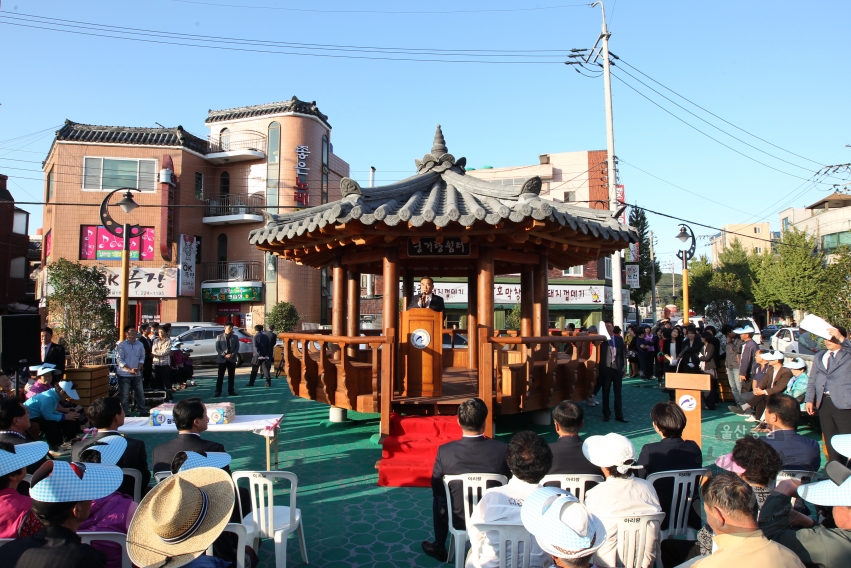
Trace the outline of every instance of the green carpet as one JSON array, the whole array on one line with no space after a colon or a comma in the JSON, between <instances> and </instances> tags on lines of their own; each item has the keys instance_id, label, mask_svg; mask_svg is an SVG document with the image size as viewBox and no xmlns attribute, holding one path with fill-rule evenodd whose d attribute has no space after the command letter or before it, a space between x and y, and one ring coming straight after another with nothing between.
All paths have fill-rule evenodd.
<instances>
[{"instance_id":1,"label":"green carpet","mask_svg":"<svg viewBox=\"0 0 851 568\"><path fill-rule=\"evenodd\" d=\"M369 438L378 431L378 415L349 412L351 422L345 425L328 426L328 406L292 396L283 379L275 380L273 388L244 387L248 368L239 369L236 385L240 396L233 398L239 415L283 413L280 439L281 469L296 473L299 479L298 506L302 510L310 565L318 567L427 567L447 566L421 553L420 542L433 539L431 490L427 488L383 488L377 486L376 462L381 456L380 448L370 443ZM630 438L638 450L645 443L659 440L649 421L649 410L656 402L669 400L664 392L639 380L627 380L623 388L624 412L630 423L602 422L601 408L586 408L586 427L583 436L618 432ZM752 424L728 412L726 402L715 411L704 411L703 430L704 464L712 464L716 456L730 452L735 439L748 433ZM227 433L214 435L233 457L232 471L265 469L265 453L262 437L249 433ZM533 425L530 416L517 415L497 418L496 437L508 442L513 433L525 429L536 431L552 443L557 437L551 426ZM203 368L196 371L198 386L176 393L175 400L198 395L205 401L213 401L214 370ZM273 542L264 540L259 553L263 568L274 568ZM303 565L297 542L293 536L288 543L288 566ZM165 440L164 436L143 436L149 452ZM289 504L285 483L275 496L279 505ZM806 435L819 439L814 433L803 431Z\"/></svg>"}]
</instances>

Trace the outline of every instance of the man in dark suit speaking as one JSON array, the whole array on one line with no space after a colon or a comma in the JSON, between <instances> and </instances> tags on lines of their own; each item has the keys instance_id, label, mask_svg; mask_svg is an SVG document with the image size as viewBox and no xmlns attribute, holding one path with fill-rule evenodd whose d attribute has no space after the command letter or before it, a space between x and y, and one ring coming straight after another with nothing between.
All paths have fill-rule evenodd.
<instances>
[{"instance_id":1,"label":"man in dark suit speaking","mask_svg":"<svg viewBox=\"0 0 851 568\"><path fill-rule=\"evenodd\" d=\"M851 433L851 342L848 341L846 328L838 326L828 328L831 338L825 341L825 350L818 351L814 357L808 383L805 401L807 414L814 415L817 409L823 434L826 441L830 460L845 463L844 458L851 458L851 456L843 456L833 447L831 440L834 435Z\"/></svg>"},{"instance_id":2,"label":"man in dark suit speaking","mask_svg":"<svg viewBox=\"0 0 851 568\"><path fill-rule=\"evenodd\" d=\"M462 431L462 439L445 444L439 447L433 470L431 482L433 493L433 518L435 533L435 542L424 541L421 546L426 554L441 561L447 561L447 552L445 545L448 532L448 510L442 476L470 473L493 473L511 476L506 460L507 444L483 437L488 410L484 402L478 398L471 398L462 403L457 410L457 419ZM450 486L452 501L452 516L453 526L457 529L465 529L465 517L463 509L464 499L461 482L453 482Z\"/></svg>"},{"instance_id":3,"label":"man in dark suit speaking","mask_svg":"<svg viewBox=\"0 0 851 568\"><path fill-rule=\"evenodd\" d=\"M423 277L420 282L421 294L413 296L408 306L408 310L415 308L427 308L439 312L444 312L444 302L443 298L433 293L434 287L434 283L431 277Z\"/></svg>"}]
</instances>

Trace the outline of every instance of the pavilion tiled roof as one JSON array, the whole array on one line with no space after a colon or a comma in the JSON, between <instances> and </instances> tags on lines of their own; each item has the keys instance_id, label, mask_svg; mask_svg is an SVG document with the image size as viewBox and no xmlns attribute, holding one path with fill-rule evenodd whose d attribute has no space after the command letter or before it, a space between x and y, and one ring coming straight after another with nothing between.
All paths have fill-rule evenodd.
<instances>
[{"instance_id":1,"label":"pavilion tiled roof","mask_svg":"<svg viewBox=\"0 0 851 568\"><path fill-rule=\"evenodd\" d=\"M204 121L208 124L218 122L257 117L267 115L291 113L295 113L314 116L323 122L330 129L331 127L327 116L319 111L315 101L310 102L302 101L293 95L291 100L219 110L208 110L208 118Z\"/></svg>"},{"instance_id":2,"label":"pavilion tiled roof","mask_svg":"<svg viewBox=\"0 0 851 568\"><path fill-rule=\"evenodd\" d=\"M76 123L66 119L65 123L61 129L57 131L55 141L62 141L107 144L118 144L152 146L163 146L184 147L201 154L208 154L208 145L207 141L186 131L180 126L168 128L129 127L119 126L101 126Z\"/></svg>"},{"instance_id":3,"label":"pavilion tiled roof","mask_svg":"<svg viewBox=\"0 0 851 568\"><path fill-rule=\"evenodd\" d=\"M422 161L416 160L418 171L416 175L390 185L363 189L353 180L345 177L341 182L342 200L290 213L275 215L267 214L267 225L250 232L250 243L258 245L286 242L312 233L329 225L345 224L355 220L365 225L394 227L406 223L413 227L468 227L478 222L496 225L504 220L519 223L529 218L552 223L607 241L626 243L637 241L637 234L634 228L618 223L610 211L559 203L540 198L541 179L536 176L526 181L522 187L501 185L464 175L465 158L456 160L446 149L439 125L434 146Z\"/></svg>"}]
</instances>

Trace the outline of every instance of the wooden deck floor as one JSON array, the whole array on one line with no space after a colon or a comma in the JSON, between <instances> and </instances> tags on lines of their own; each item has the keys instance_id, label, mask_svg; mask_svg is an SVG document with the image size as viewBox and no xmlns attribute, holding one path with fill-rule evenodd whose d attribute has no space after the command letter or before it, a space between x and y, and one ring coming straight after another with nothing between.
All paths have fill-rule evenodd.
<instances>
[{"instance_id":1,"label":"wooden deck floor","mask_svg":"<svg viewBox=\"0 0 851 568\"><path fill-rule=\"evenodd\" d=\"M394 410L417 414L455 414L458 405L470 398L478 396L478 384L477 371L462 367L449 367L443 369L442 386L442 396L436 397L406 397L396 396L392 402Z\"/></svg>"}]
</instances>

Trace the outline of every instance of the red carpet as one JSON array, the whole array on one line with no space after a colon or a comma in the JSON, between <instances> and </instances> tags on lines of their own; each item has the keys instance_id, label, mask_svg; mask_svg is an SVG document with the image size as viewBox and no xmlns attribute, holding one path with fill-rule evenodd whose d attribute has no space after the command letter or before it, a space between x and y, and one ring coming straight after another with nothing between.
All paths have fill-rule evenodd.
<instances>
[{"instance_id":1,"label":"red carpet","mask_svg":"<svg viewBox=\"0 0 851 568\"><path fill-rule=\"evenodd\" d=\"M462 433L455 416L417 416L403 417L393 412L391 416L391 433L383 442L382 458L379 463L378 486L409 487L430 487L431 475L438 448L441 444L461 439Z\"/></svg>"}]
</instances>

